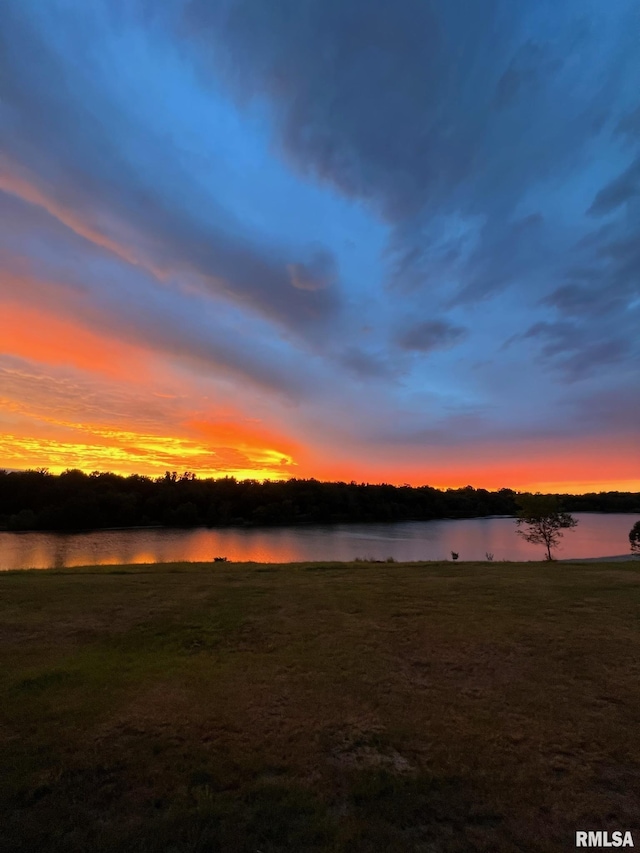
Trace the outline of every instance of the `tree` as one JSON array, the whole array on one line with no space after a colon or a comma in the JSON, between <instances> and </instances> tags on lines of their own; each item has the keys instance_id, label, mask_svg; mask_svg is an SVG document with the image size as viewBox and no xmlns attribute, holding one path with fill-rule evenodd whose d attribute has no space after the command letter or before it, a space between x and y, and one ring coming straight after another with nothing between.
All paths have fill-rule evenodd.
<instances>
[{"instance_id":1,"label":"tree","mask_svg":"<svg viewBox=\"0 0 640 853\"><path fill-rule=\"evenodd\" d=\"M533 495L523 495L518 498L518 503L521 509L518 513L517 526L528 525L526 530L518 529L518 534L522 536L525 540L534 544L543 544L547 551L545 559L550 561L553 559L551 550L558 546L564 530L576 527L578 522L568 513L561 511L557 496Z\"/></svg>"},{"instance_id":2,"label":"tree","mask_svg":"<svg viewBox=\"0 0 640 853\"><path fill-rule=\"evenodd\" d=\"M637 521L634 525L629 533L629 538L631 551L635 553L640 553L640 521Z\"/></svg>"}]
</instances>

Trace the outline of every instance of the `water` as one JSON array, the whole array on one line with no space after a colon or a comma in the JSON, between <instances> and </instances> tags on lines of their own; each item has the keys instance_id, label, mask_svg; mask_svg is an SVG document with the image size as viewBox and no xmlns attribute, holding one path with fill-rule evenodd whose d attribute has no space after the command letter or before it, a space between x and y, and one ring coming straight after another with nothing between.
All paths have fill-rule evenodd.
<instances>
[{"instance_id":1,"label":"water","mask_svg":"<svg viewBox=\"0 0 640 853\"><path fill-rule=\"evenodd\" d=\"M130 564L181 561L212 561L214 556L225 556L231 561L286 562L322 560L348 561L358 557L385 560L388 556L400 561L451 559L451 551L459 552L460 560L484 560L487 552L492 553L495 560L538 560L544 557L544 547L529 544L516 535L516 524L512 518L493 518L348 525L318 525L286 528L200 529L191 530L159 529L113 530L71 534L44 532L0 533L0 570L28 568L57 568L96 564ZM629 552L628 533L638 518L637 514L576 513L577 528L566 532L555 554L558 559L619 555Z\"/></svg>"}]
</instances>

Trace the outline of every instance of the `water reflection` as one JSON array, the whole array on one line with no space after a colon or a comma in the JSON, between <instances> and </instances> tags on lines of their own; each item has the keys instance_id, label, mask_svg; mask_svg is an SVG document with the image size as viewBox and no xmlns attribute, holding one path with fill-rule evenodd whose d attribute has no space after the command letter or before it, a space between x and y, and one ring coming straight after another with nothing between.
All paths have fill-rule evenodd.
<instances>
[{"instance_id":1,"label":"water reflection","mask_svg":"<svg viewBox=\"0 0 640 853\"><path fill-rule=\"evenodd\" d=\"M0 533L0 569L68 567L92 564L132 564L179 561L213 561L214 556L225 556L231 561L286 562L313 560L352 560L358 557L385 560L388 556L400 561L449 559L451 551L459 552L461 560L484 560L487 553L493 553L495 560L535 560L543 558L543 549L526 542L516 535L516 525L511 517L360 525L319 525L292 528L167 530L161 529L114 530L75 534L39 533ZM565 534L557 557L594 557L628 553L628 532L639 517L635 514L585 514L574 514L580 523L576 529Z\"/></svg>"},{"instance_id":2,"label":"water reflection","mask_svg":"<svg viewBox=\"0 0 640 853\"><path fill-rule=\"evenodd\" d=\"M69 545L69 539L66 537L58 537L54 542L52 564L52 568L64 568L67 564L67 553Z\"/></svg>"}]
</instances>

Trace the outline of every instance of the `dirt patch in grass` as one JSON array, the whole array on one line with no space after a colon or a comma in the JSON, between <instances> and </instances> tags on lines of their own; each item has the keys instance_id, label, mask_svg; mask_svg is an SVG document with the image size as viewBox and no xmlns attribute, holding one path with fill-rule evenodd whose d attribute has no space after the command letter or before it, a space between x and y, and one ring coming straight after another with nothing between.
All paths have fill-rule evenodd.
<instances>
[{"instance_id":1,"label":"dirt patch in grass","mask_svg":"<svg viewBox=\"0 0 640 853\"><path fill-rule=\"evenodd\" d=\"M380 725L377 729L361 730L352 728L339 730L332 737L333 744L327 753L327 761L343 770L366 769L370 768L387 770L393 775L410 773L415 770L414 766L393 747L385 736L383 729Z\"/></svg>"}]
</instances>

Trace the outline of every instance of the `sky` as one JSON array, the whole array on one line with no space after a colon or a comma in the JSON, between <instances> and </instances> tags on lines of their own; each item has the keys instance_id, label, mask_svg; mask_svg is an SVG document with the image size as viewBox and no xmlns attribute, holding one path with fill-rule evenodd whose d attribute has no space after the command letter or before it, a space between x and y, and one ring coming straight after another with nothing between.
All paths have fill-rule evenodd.
<instances>
[{"instance_id":1,"label":"sky","mask_svg":"<svg viewBox=\"0 0 640 853\"><path fill-rule=\"evenodd\" d=\"M640 7L636 0L293 0L0 0L0 467L97 470L151 475L190 470L202 477L302 479L567 492L640 489Z\"/></svg>"}]
</instances>

